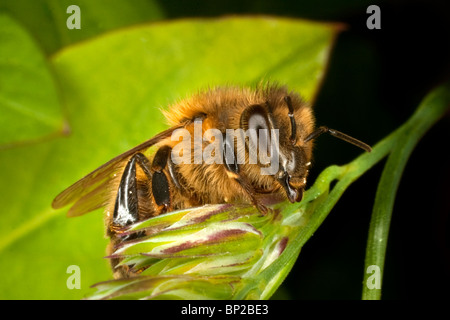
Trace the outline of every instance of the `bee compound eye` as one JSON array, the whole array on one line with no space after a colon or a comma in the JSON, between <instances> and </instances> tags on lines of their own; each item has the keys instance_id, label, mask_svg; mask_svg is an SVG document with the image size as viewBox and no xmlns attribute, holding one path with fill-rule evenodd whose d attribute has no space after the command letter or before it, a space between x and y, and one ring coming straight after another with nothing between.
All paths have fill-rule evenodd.
<instances>
[{"instance_id":1,"label":"bee compound eye","mask_svg":"<svg viewBox=\"0 0 450 320\"><path fill-rule=\"evenodd\" d=\"M269 131L271 126L270 125L268 115L265 109L260 105L252 105L245 109L241 116L241 128L246 131L249 138L250 146L252 150L257 150L258 144L265 146L269 144L270 135Z\"/></svg>"},{"instance_id":2,"label":"bee compound eye","mask_svg":"<svg viewBox=\"0 0 450 320\"><path fill-rule=\"evenodd\" d=\"M248 129L258 130L263 129L268 129L269 126L266 118L265 115L264 115L259 112L255 112L249 116L248 123Z\"/></svg>"},{"instance_id":3,"label":"bee compound eye","mask_svg":"<svg viewBox=\"0 0 450 320\"><path fill-rule=\"evenodd\" d=\"M269 123L267 113L265 109L260 105L251 105L244 110L241 115L240 122L241 128L245 130L251 129L255 130L262 129L269 129Z\"/></svg>"}]
</instances>

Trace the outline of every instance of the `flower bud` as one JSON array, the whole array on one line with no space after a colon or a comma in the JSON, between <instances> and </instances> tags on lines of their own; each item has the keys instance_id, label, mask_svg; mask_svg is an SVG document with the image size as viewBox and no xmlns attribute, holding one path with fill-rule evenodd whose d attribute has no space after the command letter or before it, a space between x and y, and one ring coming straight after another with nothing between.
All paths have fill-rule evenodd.
<instances>
[{"instance_id":1,"label":"flower bud","mask_svg":"<svg viewBox=\"0 0 450 320\"><path fill-rule=\"evenodd\" d=\"M107 281L93 285L98 291L88 299L246 299L259 299L273 291L273 287L279 285L287 273L285 263L261 277L262 273L279 258L302 223L303 219L298 203L295 209L284 210L286 203L274 205L265 216L252 206L231 204L208 205L176 211L148 219L132 225L120 235L124 237L135 234L139 236L121 243L109 258L117 258L121 260L117 267L126 265L131 270L139 273L139 276L125 279Z\"/></svg>"}]
</instances>

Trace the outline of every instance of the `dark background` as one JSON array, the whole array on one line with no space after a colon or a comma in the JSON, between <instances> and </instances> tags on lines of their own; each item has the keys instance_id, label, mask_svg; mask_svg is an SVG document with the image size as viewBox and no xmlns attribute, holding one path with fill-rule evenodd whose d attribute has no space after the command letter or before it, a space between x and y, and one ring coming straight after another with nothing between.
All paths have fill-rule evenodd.
<instances>
[{"instance_id":1,"label":"dark background","mask_svg":"<svg viewBox=\"0 0 450 320\"><path fill-rule=\"evenodd\" d=\"M327 21L345 22L350 28L339 36L334 49L325 81L315 104L318 125L326 125L348 133L373 145L405 122L428 92L450 76L450 7L447 1L342 1L324 0L305 3L298 1L261 1L241 0L219 3L209 0L190 2L181 7L179 1L168 0L160 2L169 18L208 16L220 16L228 14L267 14ZM450 118L449 113L423 137L414 151L407 165L397 194L389 237L383 286L383 299L429 299L442 298L449 285L450 259L449 219L450 205L448 198L450 194L450 154L447 150L450 138ZM360 299L363 278L365 250L369 224L376 189L383 167L383 161L363 176L349 188L323 224L302 250L300 257L281 289L273 298L310 299ZM345 164L361 153L358 149L330 137L321 137L317 143L314 165L309 181L313 181L321 170L331 164ZM381 8L381 30L368 30L366 7L376 3Z\"/></svg>"}]
</instances>

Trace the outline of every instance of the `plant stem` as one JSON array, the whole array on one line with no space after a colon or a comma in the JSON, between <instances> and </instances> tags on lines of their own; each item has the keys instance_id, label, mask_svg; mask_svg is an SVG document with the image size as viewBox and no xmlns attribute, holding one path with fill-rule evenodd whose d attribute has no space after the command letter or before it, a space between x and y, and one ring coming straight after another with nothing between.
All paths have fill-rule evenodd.
<instances>
[{"instance_id":1,"label":"plant stem","mask_svg":"<svg viewBox=\"0 0 450 320\"><path fill-rule=\"evenodd\" d=\"M396 194L402 174L408 159L417 143L429 128L442 117L450 105L450 93L448 84L438 88L428 95L420 106L412 116L397 132L395 136L395 144L383 171L377 190L369 231L366 253L364 278L363 285L362 299L377 300L381 298L381 288L387 242L391 218ZM376 266L379 271L379 278L378 286L370 283L372 274L369 271L371 266Z\"/></svg>"},{"instance_id":2,"label":"plant stem","mask_svg":"<svg viewBox=\"0 0 450 320\"><path fill-rule=\"evenodd\" d=\"M342 166L331 166L322 171L312 187L306 191L304 198L300 204L288 206L290 212L297 212L303 206L304 211L313 210L308 222L304 227L300 228L298 232L292 240L292 244L288 246L281 256L269 267L256 277L257 282L265 281L267 283L276 276L280 283L287 275L291 268L285 266L289 266L296 261L302 247L320 226L349 185L356 180L365 172L386 156L392 149L398 133L396 131L375 145L371 153L364 153L349 164ZM272 290L267 290L263 299L271 296L271 295L279 285L273 284ZM307 204L317 202L321 203L315 208L309 209ZM335 180L339 181L328 195L330 185ZM318 199L323 195L327 195L323 202Z\"/></svg>"}]
</instances>

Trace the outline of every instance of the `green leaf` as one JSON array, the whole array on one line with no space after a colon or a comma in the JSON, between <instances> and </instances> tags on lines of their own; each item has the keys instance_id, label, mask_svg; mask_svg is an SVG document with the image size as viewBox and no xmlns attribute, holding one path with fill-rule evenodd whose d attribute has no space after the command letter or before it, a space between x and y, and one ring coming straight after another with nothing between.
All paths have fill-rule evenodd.
<instances>
[{"instance_id":1,"label":"green leaf","mask_svg":"<svg viewBox=\"0 0 450 320\"><path fill-rule=\"evenodd\" d=\"M41 139L57 133L61 134L64 129L64 121L60 102L58 98L56 85L44 55L25 29L7 15L0 14L0 41L2 45L0 51L0 105L0 149Z\"/></svg>"},{"instance_id":2,"label":"green leaf","mask_svg":"<svg viewBox=\"0 0 450 320\"><path fill-rule=\"evenodd\" d=\"M39 42L46 53L51 54L68 45L88 39L108 31L123 27L155 20L161 19L164 15L156 1L146 0L135 0L131 1L113 0L35 0L31 1L27 0L16 0L12 1L3 1L0 5L0 12L6 12L25 26ZM80 17L81 22L80 29L68 29L66 24L67 20L73 13L67 13L67 8L72 5L77 5L80 9Z\"/></svg>"},{"instance_id":3,"label":"green leaf","mask_svg":"<svg viewBox=\"0 0 450 320\"><path fill-rule=\"evenodd\" d=\"M103 236L103 219L100 211L82 217L66 220L64 210L54 211L50 206L53 199L63 189L115 156L148 139L167 126L159 110L190 94L214 85L254 85L263 80L270 80L289 85L290 89L300 91L310 102L315 96L322 79L334 38L340 29L338 25L314 23L298 20L263 17L247 18L236 18L216 19L188 19L141 26L121 30L66 48L52 57L50 62L55 72L66 114L71 130L70 136L20 148L0 151L1 174L0 195L4 210L0 216L0 273L9 275L0 281L0 298L22 298L41 299L81 298L91 291L90 285L111 277L107 260L103 258L107 241ZM66 281L70 275L66 271L69 265L80 265L81 290L67 288Z\"/></svg>"}]
</instances>

